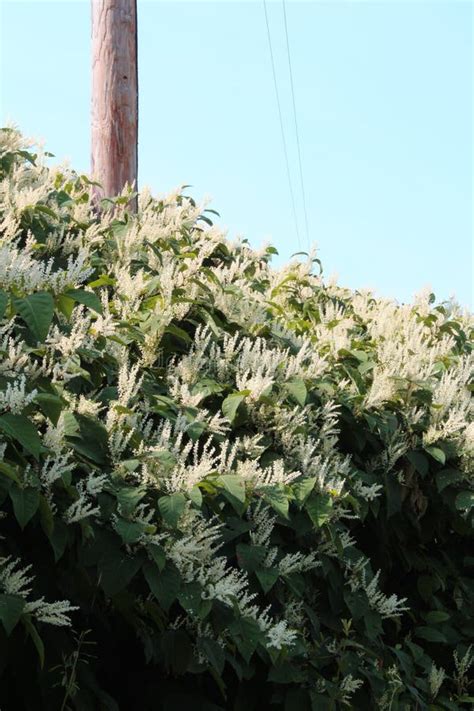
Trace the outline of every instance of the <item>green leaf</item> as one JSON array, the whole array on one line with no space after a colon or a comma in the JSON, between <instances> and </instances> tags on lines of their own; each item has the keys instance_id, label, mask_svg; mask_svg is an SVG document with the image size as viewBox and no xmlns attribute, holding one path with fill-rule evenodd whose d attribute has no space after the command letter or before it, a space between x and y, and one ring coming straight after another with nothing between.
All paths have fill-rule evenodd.
<instances>
[{"instance_id":1,"label":"green leaf","mask_svg":"<svg viewBox=\"0 0 474 711\"><path fill-rule=\"evenodd\" d=\"M243 544L245 543L239 543L236 547L237 560L240 566L241 567L246 570L252 572L262 568L263 562L267 554L267 548L264 546Z\"/></svg>"},{"instance_id":2,"label":"green leaf","mask_svg":"<svg viewBox=\"0 0 474 711\"><path fill-rule=\"evenodd\" d=\"M418 626L415 630L416 636L420 637L428 641L433 642L442 643L446 643L447 641L446 637L440 632L432 627L424 626Z\"/></svg>"},{"instance_id":3,"label":"green leaf","mask_svg":"<svg viewBox=\"0 0 474 711\"><path fill-rule=\"evenodd\" d=\"M385 485L385 489L387 504L387 519L401 511L402 503L402 489L397 479L389 472L384 475Z\"/></svg>"},{"instance_id":4,"label":"green leaf","mask_svg":"<svg viewBox=\"0 0 474 711\"><path fill-rule=\"evenodd\" d=\"M257 621L249 617L242 617L234 622L231 626L232 630L237 632L241 638L237 640L238 649L244 658L248 663L259 643L263 641L264 635L259 626Z\"/></svg>"},{"instance_id":5,"label":"green leaf","mask_svg":"<svg viewBox=\"0 0 474 711\"><path fill-rule=\"evenodd\" d=\"M202 590L201 585L197 582L192 582L184 585L184 586L180 591L178 595L178 600L184 609L193 614L198 615L202 600Z\"/></svg>"},{"instance_id":6,"label":"green leaf","mask_svg":"<svg viewBox=\"0 0 474 711\"><path fill-rule=\"evenodd\" d=\"M245 488L243 480L237 475L223 475L218 479L223 485L225 490L229 492L232 496L240 502L245 504Z\"/></svg>"},{"instance_id":7,"label":"green leaf","mask_svg":"<svg viewBox=\"0 0 474 711\"><path fill-rule=\"evenodd\" d=\"M444 622L450 619L450 614L446 612L442 611L431 611L424 616L429 624L435 624Z\"/></svg>"},{"instance_id":8,"label":"green leaf","mask_svg":"<svg viewBox=\"0 0 474 711\"><path fill-rule=\"evenodd\" d=\"M189 492L189 498L191 501L197 508L201 508L203 500L203 498L202 493L200 489L196 484Z\"/></svg>"},{"instance_id":9,"label":"green leaf","mask_svg":"<svg viewBox=\"0 0 474 711\"><path fill-rule=\"evenodd\" d=\"M164 332L169 333L173 335L180 340L188 344L192 342L192 340L188 333L179 327L175 324L171 323L166 328Z\"/></svg>"},{"instance_id":10,"label":"green leaf","mask_svg":"<svg viewBox=\"0 0 474 711\"><path fill-rule=\"evenodd\" d=\"M204 378L197 381L191 390L192 394L201 394L206 397L212 394L219 393L224 389L223 385L212 379L208 378Z\"/></svg>"},{"instance_id":11,"label":"green leaf","mask_svg":"<svg viewBox=\"0 0 474 711\"><path fill-rule=\"evenodd\" d=\"M313 494L308 499L305 507L314 525L318 528L320 527L330 519L333 503L331 497L328 495Z\"/></svg>"},{"instance_id":12,"label":"green leaf","mask_svg":"<svg viewBox=\"0 0 474 711\"><path fill-rule=\"evenodd\" d=\"M54 516L53 511L48 500L44 495L40 495L39 507L40 519L41 525L48 539L50 539L54 529Z\"/></svg>"},{"instance_id":13,"label":"green leaf","mask_svg":"<svg viewBox=\"0 0 474 711\"><path fill-rule=\"evenodd\" d=\"M172 528L176 528L178 521L184 510L186 502L185 496L181 493L178 492L171 495L162 497L158 501L158 506L163 519L168 526Z\"/></svg>"},{"instance_id":14,"label":"green leaf","mask_svg":"<svg viewBox=\"0 0 474 711\"><path fill-rule=\"evenodd\" d=\"M316 482L316 477L309 477L300 480L292 484L291 488L297 502L301 508L313 490Z\"/></svg>"},{"instance_id":15,"label":"green leaf","mask_svg":"<svg viewBox=\"0 0 474 711\"><path fill-rule=\"evenodd\" d=\"M127 459L121 461L121 466L125 468L128 472L133 472L137 470L140 464L140 460L138 459Z\"/></svg>"},{"instance_id":16,"label":"green leaf","mask_svg":"<svg viewBox=\"0 0 474 711\"><path fill-rule=\"evenodd\" d=\"M16 472L15 468L5 462L0 462L0 472L2 473L10 479L15 482L20 486L21 484Z\"/></svg>"},{"instance_id":17,"label":"green leaf","mask_svg":"<svg viewBox=\"0 0 474 711\"><path fill-rule=\"evenodd\" d=\"M436 483L438 490L440 493L447 487L463 479L464 479L465 475L461 471L457 469L444 469L436 474Z\"/></svg>"},{"instance_id":18,"label":"green leaf","mask_svg":"<svg viewBox=\"0 0 474 711\"><path fill-rule=\"evenodd\" d=\"M47 215L57 220L59 218L58 217L57 213L48 206L43 204L37 203L34 207L35 211L46 214Z\"/></svg>"},{"instance_id":19,"label":"green leaf","mask_svg":"<svg viewBox=\"0 0 474 711\"><path fill-rule=\"evenodd\" d=\"M420 595L427 603L429 601L433 593L436 588L433 578L429 576L425 575L418 576L417 584L417 588Z\"/></svg>"},{"instance_id":20,"label":"green leaf","mask_svg":"<svg viewBox=\"0 0 474 711\"><path fill-rule=\"evenodd\" d=\"M126 587L136 574L142 565L142 559L138 556L133 557L118 550L115 554L104 559L100 567L100 574L101 584L106 594L111 596L117 594Z\"/></svg>"},{"instance_id":21,"label":"green leaf","mask_svg":"<svg viewBox=\"0 0 474 711\"><path fill-rule=\"evenodd\" d=\"M344 599L351 613L351 615L354 621L357 621L361 619L365 616L369 609L368 603L366 595L359 592L354 592L346 591L344 594Z\"/></svg>"},{"instance_id":22,"label":"green leaf","mask_svg":"<svg viewBox=\"0 0 474 711\"><path fill-rule=\"evenodd\" d=\"M228 418L230 422L233 422L236 416L238 408L250 391L246 390L241 392L232 393L225 398L222 404L222 411L224 416Z\"/></svg>"},{"instance_id":23,"label":"green leaf","mask_svg":"<svg viewBox=\"0 0 474 711\"><path fill-rule=\"evenodd\" d=\"M61 558L65 551L68 542L69 528L58 516L54 522L54 528L49 536L49 540L54 552L55 563Z\"/></svg>"},{"instance_id":24,"label":"green leaf","mask_svg":"<svg viewBox=\"0 0 474 711\"><path fill-rule=\"evenodd\" d=\"M155 562L160 572L163 570L166 564L166 559L165 552L161 546L157 544L150 544L147 549L154 562Z\"/></svg>"},{"instance_id":25,"label":"green leaf","mask_svg":"<svg viewBox=\"0 0 474 711\"><path fill-rule=\"evenodd\" d=\"M424 449L434 458L434 459L442 464L445 464L446 460L446 456L443 450L438 447L433 446L429 446Z\"/></svg>"},{"instance_id":26,"label":"green leaf","mask_svg":"<svg viewBox=\"0 0 474 711\"><path fill-rule=\"evenodd\" d=\"M71 444L75 450L97 464L106 464L109 455L108 444L108 436L107 431L103 425L98 421L90 417L77 414L75 417L76 421L79 426L79 433L74 434L74 438Z\"/></svg>"},{"instance_id":27,"label":"green leaf","mask_svg":"<svg viewBox=\"0 0 474 711\"><path fill-rule=\"evenodd\" d=\"M22 622L26 629L34 644L37 651L40 662L40 667L43 668L44 666L45 655L44 644L36 628L29 617L25 616L22 621Z\"/></svg>"},{"instance_id":28,"label":"green leaf","mask_svg":"<svg viewBox=\"0 0 474 711\"><path fill-rule=\"evenodd\" d=\"M366 390L366 381L361 375L358 369L355 368L346 363L343 367L356 387L360 394L364 394Z\"/></svg>"},{"instance_id":29,"label":"green leaf","mask_svg":"<svg viewBox=\"0 0 474 711\"><path fill-rule=\"evenodd\" d=\"M471 508L474 507L474 492L470 491L462 491L456 496L455 505L458 510L463 510L470 511Z\"/></svg>"},{"instance_id":30,"label":"green leaf","mask_svg":"<svg viewBox=\"0 0 474 711\"><path fill-rule=\"evenodd\" d=\"M217 641L207 637L203 638L201 637L198 641L198 648L203 656L208 660L219 676L222 674L225 663L225 656L222 648Z\"/></svg>"},{"instance_id":31,"label":"green leaf","mask_svg":"<svg viewBox=\"0 0 474 711\"><path fill-rule=\"evenodd\" d=\"M301 378L293 378L293 379L285 383L285 387L288 391L294 400L302 407L304 407L306 401L307 395L307 390L306 386L304 382Z\"/></svg>"},{"instance_id":32,"label":"green leaf","mask_svg":"<svg viewBox=\"0 0 474 711\"><path fill-rule=\"evenodd\" d=\"M54 314L54 301L50 293L44 292L36 292L24 298L18 298L14 299L14 307L38 341L44 342L47 336Z\"/></svg>"},{"instance_id":33,"label":"green leaf","mask_svg":"<svg viewBox=\"0 0 474 711\"><path fill-rule=\"evenodd\" d=\"M57 309L65 316L68 321L71 316L74 309L74 304L75 304L74 300L64 295L60 295L56 297Z\"/></svg>"},{"instance_id":34,"label":"green leaf","mask_svg":"<svg viewBox=\"0 0 474 711\"><path fill-rule=\"evenodd\" d=\"M201 602L198 613L198 617L202 620L204 620L209 614L213 608L213 601L209 599L203 599L205 600L201 600Z\"/></svg>"},{"instance_id":35,"label":"green leaf","mask_svg":"<svg viewBox=\"0 0 474 711\"><path fill-rule=\"evenodd\" d=\"M411 451L406 454L408 459L415 468L418 473L423 477L425 477L429 470L429 464L428 460L425 455L421 452L417 451Z\"/></svg>"},{"instance_id":36,"label":"green leaf","mask_svg":"<svg viewBox=\"0 0 474 711\"><path fill-rule=\"evenodd\" d=\"M72 289L65 292L65 296L81 304L86 306L90 309L93 310L102 315L102 305L100 300L98 296L92 291L87 291L83 289Z\"/></svg>"},{"instance_id":37,"label":"green leaf","mask_svg":"<svg viewBox=\"0 0 474 711\"><path fill-rule=\"evenodd\" d=\"M306 588L306 581L303 575L293 572L283 576L286 583L294 594L299 598L303 599L305 594Z\"/></svg>"},{"instance_id":38,"label":"green leaf","mask_svg":"<svg viewBox=\"0 0 474 711\"><path fill-rule=\"evenodd\" d=\"M29 452L37 459L43 448L42 443L36 428L26 416L7 413L0 417L0 429L6 434L17 441Z\"/></svg>"},{"instance_id":39,"label":"green leaf","mask_svg":"<svg viewBox=\"0 0 474 711\"><path fill-rule=\"evenodd\" d=\"M12 486L9 492L13 505L14 514L21 528L23 529L35 514L39 506L39 491L36 489L31 487L21 488L17 486Z\"/></svg>"},{"instance_id":40,"label":"green leaf","mask_svg":"<svg viewBox=\"0 0 474 711\"><path fill-rule=\"evenodd\" d=\"M74 415L69 411L65 411L62 418L62 423L64 427L64 433L66 437L79 437L79 423Z\"/></svg>"},{"instance_id":41,"label":"green leaf","mask_svg":"<svg viewBox=\"0 0 474 711\"><path fill-rule=\"evenodd\" d=\"M0 290L0 319L2 319L4 315L8 302L8 294L7 294L2 290Z\"/></svg>"},{"instance_id":42,"label":"green leaf","mask_svg":"<svg viewBox=\"0 0 474 711\"><path fill-rule=\"evenodd\" d=\"M119 506L121 514L126 517L131 516L138 504L145 495L146 491L144 489L136 487L123 487L116 492L117 502Z\"/></svg>"},{"instance_id":43,"label":"green leaf","mask_svg":"<svg viewBox=\"0 0 474 711\"><path fill-rule=\"evenodd\" d=\"M271 667L268 676L268 680L274 683L281 684L302 683L305 679L304 673L296 664L286 661L285 661L277 665Z\"/></svg>"},{"instance_id":44,"label":"green leaf","mask_svg":"<svg viewBox=\"0 0 474 711\"><path fill-rule=\"evenodd\" d=\"M162 638L162 646L165 665L169 671L176 675L182 675L187 671L188 667L192 660L193 656L193 648L190 640L186 632L180 628L176 630L169 630L165 632Z\"/></svg>"},{"instance_id":45,"label":"green leaf","mask_svg":"<svg viewBox=\"0 0 474 711\"><path fill-rule=\"evenodd\" d=\"M115 528L121 537L123 542L127 544L132 544L137 542L141 537L146 529L146 525L140 522L133 522L122 519L118 519L115 524Z\"/></svg>"},{"instance_id":46,"label":"green leaf","mask_svg":"<svg viewBox=\"0 0 474 711\"><path fill-rule=\"evenodd\" d=\"M219 478L218 482L223 485L224 490L224 494L238 514L242 514L245 509L246 494L245 493L245 487L244 483L240 477L236 475L224 475Z\"/></svg>"},{"instance_id":47,"label":"green leaf","mask_svg":"<svg viewBox=\"0 0 474 711\"><path fill-rule=\"evenodd\" d=\"M146 563L143 569L143 573L151 591L163 608L168 611L171 606L178 596L181 586L181 577L178 571L174 567L168 566L160 573L152 563Z\"/></svg>"},{"instance_id":48,"label":"green leaf","mask_svg":"<svg viewBox=\"0 0 474 711\"><path fill-rule=\"evenodd\" d=\"M264 491L264 498L271 507L281 516L288 519L289 511L289 501L288 496L282 487L276 485L269 488Z\"/></svg>"},{"instance_id":49,"label":"green leaf","mask_svg":"<svg viewBox=\"0 0 474 711\"><path fill-rule=\"evenodd\" d=\"M103 286L113 286L116 284L116 280L106 275L101 275L99 278L87 284L91 288L97 288Z\"/></svg>"},{"instance_id":50,"label":"green leaf","mask_svg":"<svg viewBox=\"0 0 474 711\"><path fill-rule=\"evenodd\" d=\"M382 634L383 630L380 616L375 610L369 609L364 616L363 620L366 631L369 639L374 640Z\"/></svg>"},{"instance_id":51,"label":"green leaf","mask_svg":"<svg viewBox=\"0 0 474 711\"><path fill-rule=\"evenodd\" d=\"M17 624L22 614L25 605L25 601L22 597L15 595L0 594L0 619L8 636L9 636Z\"/></svg>"},{"instance_id":52,"label":"green leaf","mask_svg":"<svg viewBox=\"0 0 474 711\"><path fill-rule=\"evenodd\" d=\"M278 569L274 568L264 568L255 571L255 573L265 594L269 592L278 579L279 575Z\"/></svg>"},{"instance_id":53,"label":"green leaf","mask_svg":"<svg viewBox=\"0 0 474 711\"><path fill-rule=\"evenodd\" d=\"M57 395L50 393L40 393L35 396L35 401L39 406L45 415L49 418L52 423L56 426L62 410L65 405L64 401Z\"/></svg>"}]
</instances>

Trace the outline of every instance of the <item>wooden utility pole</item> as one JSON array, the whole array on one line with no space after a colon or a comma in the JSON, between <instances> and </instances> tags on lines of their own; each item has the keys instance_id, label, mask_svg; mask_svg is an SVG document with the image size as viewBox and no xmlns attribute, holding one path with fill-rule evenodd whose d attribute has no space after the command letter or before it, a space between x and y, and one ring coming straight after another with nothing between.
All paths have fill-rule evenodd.
<instances>
[{"instance_id":1,"label":"wooden utility pole","mask_svg":"<svg viewBox=\"0 0 474 711\"><path fill-rule=\"evenodd\" d=\"M92 28L92 106L91 129L91 170L93 178L102 184L103 190L98 192L100 196L115 196L120 193L126 184L137 186L138 150L138 83L137 60L137 0L91 0ZM132 209L136 209L136 204L131 204Z\"/></svg>"}]
</instances>

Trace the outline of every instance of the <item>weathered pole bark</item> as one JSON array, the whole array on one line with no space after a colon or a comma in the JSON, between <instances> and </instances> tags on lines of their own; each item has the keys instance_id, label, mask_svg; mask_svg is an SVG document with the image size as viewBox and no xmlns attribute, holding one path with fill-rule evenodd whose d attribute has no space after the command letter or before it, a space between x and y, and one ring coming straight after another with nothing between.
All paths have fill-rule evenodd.
<instances>
[{"instance_id":1,"label":"weathered pole bark","mask_svg":"<svg viewBox=\"0 0 474 711\"><path fill-rule=\"evenodd\" d=\"M137 186L138 152L138 83L137 60L137 0L91 0L92 28L92 106L91 129L91 170L93 178L102 184L103 190L97 192L98 196L115 196L120 193L126 184ZM136 204L131 204L132 209L136 209Z\"/></svg>"}]
</instances>

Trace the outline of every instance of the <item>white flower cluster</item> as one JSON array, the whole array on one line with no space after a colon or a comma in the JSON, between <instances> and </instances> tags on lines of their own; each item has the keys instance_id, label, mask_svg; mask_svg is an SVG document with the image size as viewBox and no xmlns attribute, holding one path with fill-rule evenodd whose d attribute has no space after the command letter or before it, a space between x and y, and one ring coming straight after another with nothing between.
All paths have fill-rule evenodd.
<instances>
[{"instance_id":1,"label":"white flower cluster","mask_svg":"<svg viewBox=\"0 0 474 711\"><path fill-rule=\"evenodd\" d=\"M91 471L88 475L87 479L81 479L76 486L77 498L65 511L63 515L64 520L69 524L73 524L92 516L97 516L100 512L96 499L97 495L102 492L109 478L107 474L96 474Z\"/></svg>"},{"instance_id":2,"label":"white flower cluster","mask_svg":"<svg viewBox=\"0 0 474 711\"><path fill-rule=\"evenodd\" d=\"M55 426L49 421L46 431L43 436L43 442L44 446L51 450L56 457L63 455L68 446L65 439L65 420L64 413L61 414Z\"/></svg>"},{"instance_id":3,"label":"white flower cluster","mask_svg":"<svg viewBox=\"0 0 474 711\"><path fill-rule=\"evenodd\" d=\"M34 350L15 334L18 318L9 307L0 323L0 373L7 383L0 393L0 409L18 415L34 402L43 377L49 379L66 407L54 426L39 409L33 417L48 453L24 476L37 477L51 509L70 525L99 516L98 494L119 482L136 485L144 495L185 493L187 502L197 490L234 474L251 504L247 511L250 543L267 548L262 567L275 569L281 578L315 569L324 555L342 562L350 589L365 593L369 604L384 619L398 618L407 608L404 600L379 590L380 571L368 579L368 560L348 561L356 542L341 521L359 514L343 507L346 492L370 503L380 495L384 485L375 480L380 469L403 481L403 462L408 451L450 441L467 471L474 473L474 430L471 386L474 368L473 355L460 355L452 317L472 334L472 317L458 313L455 306L433 308L428 294L421 294L412 305L402 305L362 292L353 293L312 274L312 258L272 270L265 250L255 252L242 240L230 244L218 229L200 224L203 207L176 193L155 201L143 191L138 216L124 219L120 204L97 220L83 186L67 188L82 201L55 208L69 219L62 225L48 213L48 195L62 183L72 183L70 173L49 172L40 165L17 168L0 186L0 287L25 296L41 289L57 295L87 285L98 245L109 269L84 293L100 295L101 315L80 304L69 314L67 297L57 311L44 343ZM160 543L186 583L200 582L204 599L218 600L256 622L273 650L294 644L305 612L291 600L278 620L256 605L246 572L230 566L221 551L221 526L187 505L178 523L181 532L145 533L137 544ZM270 493L291 491L301 484L311 496L323 494L335 535L319 543L316 551L282 552L273 533L278 519L268 504ZM371 423L386 404L399 405L400 421L384 431L373 430L381 451L366 466L368 479L361 478L340 442L345 407L356 417ZM94 470L80 477L73 465L77 454L70 443L82 418L92 418L105 427L113 473ZM0 584L8 594L30 595L28 570L5 558L0 564ZM47 603L42 599L27 602L29 613L50 624L68 624L69 602ZM88 365L100 356L107 386L117 387L115 398L104 407ZM45 245L30 234L18 241L22 215L41 214L47 234ZM236 395L249 420L236 437L231 416L222 401ZM156 511L148 504L138 504L129 519L155 530ZM342 679L340 702L347 705L363 682L349 674ZM22 144L15 132L0 133L0 154ZM443 669L432 668L428 682L434 699L444 681ZM389 671L390 691L381 707L397 693L399 676L396 667ZM161 361L170 337L180 342L171 363ZM54 499L61 480L67 482L68 506ZM472 657L455 660L458 677L463 680Z\"/></svg>"},{"instance_id":4,"label":"white flower cluster","mask_svg":"<svg viewBox=\"0 0 474 711\"><path fill-rule=\"evenodd\" d=\"M69 256L66 268L57 270L52 259L45 263L39 261L35 256L35 242L31 237L24 245L13 243L0 246L0 288L7 288L15 287L28 294L36 291L51 290L57 294L81 285L92 273L93 269L85 266L89 256L85 250L80 251L77 257Z\"/></svg>"},{"instance_id":5,"label":"white flower cluster","mask_svg":"<svg viewBox=\"0 0 474 711\"><path fill-rule=\"evenodd\" d=\"M406 598L399 599L395 594L387 596L378 588L380 573L380 569L368 583L366 569L370 561L361 557L354 563L348 562L346 572L349 579L349 585L352 591L361 590L365 592L369 604L372 609L378 612L383 619L393 619L401 616L402 613L410 609L404 605Z\"/></svg>"},{"instance_id":6,"label":"white flower cluster","mask_svg":"<svg viewBox=\"0 0 474 711\"><path fill-rule=\"evenodd\" d=\"M438 668L433 663L429 673L428 680L430 691L431 698L434 700L438 695L441 687L446 677L446 673L442 666Z\"/></svg>"},{"instance_id":7,"label":"white flower cluster","mask_svg":"<svg viewBox=\"0 0 474 711\"><path fill-rule=\"evenodd\" d=\"M196 332L190 352L172 364L168 371L168 378L174 395L183 401L183 392L189 400L185 403L198 405L203 396L198 391L194 396L194 401L190 400L190 393L204 375L216 378L217 382L227 383L232 380L237 391L249 391L248 403L256 403L263 394L269 394L275 382L283 385L295 376L302 378L313 378L322 374L327 366L325 359L318 356L310 346L310 342L306 339L300 340L297 355L291 355L289 349L270 348L264 339L258 337L254 339L244 337L224 335L222 344L213 341L211 329L199 327Z\"/></svg>"},{"instance_id":8,"label":"white flower cluster","mask_svg":"<svg viewBox=\"0 0 474 711\"><path fill-rule=\"evenodd\" d=\"M470 668L474 663L474 645L471 644L465 651L461 658L456 650L453 654L455 669L455 678L459 693L466 691L469 681L468 673Z\"/></svg>"},{"instance_id":9,"label":"white flower cluster","mask_svg":"<svg viewBox=\"0 0 474 711\"><path fill-rule=\"evenodd\" d=\"M296 552L295 553L287 554L278 562L278 569L281 575L288 575L295 572L303 572L321 566L321 561L317 560L317 553L314 552L307 554Z\"/></svg>"},{"instance_id":10,"label":"white flower cluster","mask_svg":"<svg viewBox=\"0 0 474 711\"><path fill-rule=\"evenodd\" d=\"M30 360L28 355L24 350L23 342L17 337L12 337L11 332L14 324L14 320L10 320L2 327L0 327L0 349L2 353L2 358L0 361L0 374L6 377L13 378L17 377L20 372L33 378L38 371L38 367Z\"/></svg>"},{"instance_id":11,"label":"white flower cluster","mask_svg":"<svg viewBox=\"0 0 474 711\"><path fill-rule=\"evenodd\" d=\"M0 410L7 410L14 414L19 414L32 402L33 402L37 394L37 390L35 389L28 393L26 391L26 376L23 375L13 383L7 383L5 390L0 391Z\"/></svg>"},{"instance_id":12,"label":"white flower cluster","mask_svg":"<svg viewBox=\"0 0 474 711\"><path fill-rule=\"evenodd\" d=\"M71 454L68 452L64 454L58 454L46 457L42 465L40 476L40 480L47 491L51 491L50 490L55 481L59 480L65 474L71 470Z\"/></svg>"},{"instance_id":13,"label":"white flower cluster","mask_svg":"<svg viewBox=\"0 0 474 711\"><path fill-rule=\"evenodd\" d=\"M450 369L443 372L440 378L435 381L433 388L433 403L431 407L431 423L423 437L425 444L433 444L442 439L452 439L461 441L461 448L467 431L472 424L474 412L474 402L469 387L474 377L474 352L469 355L457 360Z\"/></svg>"},{"instance_id":14,"label":"white flower cluster","mask_svg":"<svg viewBox=\"0 0 474 711\"><path fill-rule=\"evenodd\" d=\"M56 626L71 626L71 621L68 614L79 608L70 604L67 600L62 600L51 603L45 602L44 597L34 600L28 599L32 591L30 585L34 580L33 576L28 575L32 565L21 567L20 559L14 559L8 557L0 559L0 589L4 594L19 596L25 600L25 605L23 609L24 614L29 614L35 617L38 621Z\"/></svg>"},{"instance_id":15,"label":"white flower cluster","mask_svg":"<svg viewBox=\"0 0 474 711\"><path fill-rule=\"evenodd\" d=\"M347 674L343 679L340 685L341 703L345 705L350 707L351 705L350 701L353 695L357 690L363 686L363 680L354 678L352 674Z\"/></svg>"},{"instance_id":16,"label":"white flower cluster","mask_svg":"<svg viewBox=\"0 0 474 711\"><path fill-rule=\"evenodd\" d=\"M183 536L179 539L169 538L165 540L164 545L167 554L179 570L185 582L198 581L203 588L203 599L218 600L227 605L238 609L241 616L250 618L256 621L261 631L265 633L268 645L277 649L292 645L297 635L295 630L290 629L286 620L273 621L267 610L262 610L252 602L256 595L248 592L248 578L245 571L229 567L225 556L215 555L220 547L221 524L206 521L199 513L190 510L182 519Z\"/></svg>"}]
</instances>

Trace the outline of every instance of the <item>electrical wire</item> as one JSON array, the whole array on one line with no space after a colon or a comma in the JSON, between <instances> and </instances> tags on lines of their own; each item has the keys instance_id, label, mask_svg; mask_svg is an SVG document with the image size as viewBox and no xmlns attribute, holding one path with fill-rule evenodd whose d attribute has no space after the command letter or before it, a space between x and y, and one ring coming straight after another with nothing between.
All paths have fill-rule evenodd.
<instances>
[{"instance_id":1,"label":"electrical wire","mask_svg":"<svg viewBox=\"0 0 474 711\"><path fill-rule=\"evenodd\" d=\"M287 146L286 141L279 94L272 44L266 2L266 0L263 0L264 11L265 17L268 41L272 68L273 78L279 118L280 127L286 167L288 181L296 232L299 248L301 248L301 242L298 223L296 207L294 194L289 163Z\"/></svg>"},{"instance_id":2,"label":"electrical wire","mask_svg":"<svg viewBox=\"0 0 474 711\"><path fill-rule=\"evenodd\" d=\"M288 63L290 79L292 99L295 130L296 138L299 169L300 182L302 194L303 205L305 224L307 248L310 249L308 221L305 190L301 155L296 106L292 68L288 29L285 0L282 0L284 21L286 41Z\"/></svg>"}]
</instances>

